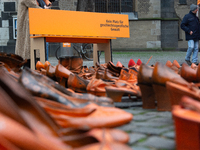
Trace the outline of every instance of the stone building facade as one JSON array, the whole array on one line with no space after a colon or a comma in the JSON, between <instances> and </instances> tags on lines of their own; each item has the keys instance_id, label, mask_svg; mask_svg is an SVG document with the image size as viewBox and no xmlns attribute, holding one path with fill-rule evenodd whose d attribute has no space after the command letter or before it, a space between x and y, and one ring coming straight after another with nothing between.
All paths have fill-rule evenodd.
<instances>
[{"instance_id":1,"label":"stone building facade","mask_svg":"<svg viewBox=\"0 0 200 150\"><path fill-rule=\"evenodd\" d=\"M184 15L189 12L189 5L196 2L196 0L137 0L133 0L133 12L129 13L130 38L119 38L112 41L112 46L113 50L176 50L187 50L187 44L184 33L180 28L180 23ZM17 6L18 0L0 0L0 52L14 53L16 40L15 34L16 30L15 20L17 16ZM53 4L53 9L70 10L76 11L77 0L56 0ZM55 51L58 47L58 43L51 43L49 49L49 56L55 56Z\"/></svg>"}]
</instances>

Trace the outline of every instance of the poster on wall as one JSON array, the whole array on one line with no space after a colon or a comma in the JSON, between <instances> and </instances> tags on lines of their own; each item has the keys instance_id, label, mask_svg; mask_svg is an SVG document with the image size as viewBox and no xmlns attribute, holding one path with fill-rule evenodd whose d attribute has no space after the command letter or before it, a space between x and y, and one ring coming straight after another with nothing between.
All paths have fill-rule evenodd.
<instances>
[{"instance_id":1,"label":"poster on wall","mask_svg":"<svg viewBox=\"0 0 200 150\"><path fill-rule=\"evenodd\" d=\"M17 39L17 17L14 17L13 20L13 39Z\"/></svg>"}]
</instances>

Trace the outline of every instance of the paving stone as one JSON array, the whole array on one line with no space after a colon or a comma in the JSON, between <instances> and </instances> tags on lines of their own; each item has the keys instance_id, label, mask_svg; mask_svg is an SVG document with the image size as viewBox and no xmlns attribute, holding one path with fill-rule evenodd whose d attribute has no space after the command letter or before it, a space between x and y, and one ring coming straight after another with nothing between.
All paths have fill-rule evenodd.
<instances>
[{"instance_id":1,"label":"paving stone","mask_svg":"<svg viewBox=\"0 0 200 150\"><path fill-rule=\"evenodd\" d=\"M150 112L145 113L145 115L151 115L149 116L153 115L158 116L160 114L156 111L151 110Z\"/></svg>"},{"instance_id":2,"label":"paving stone","mask_svg":"<svg viewBox=\"0 0 200 150\"><path fill-rule=\"evenodd\" d=\"M166 126L166 123L162 122L155 122L147 121L145 122L134 122L133 124L137 126L141 126L154 127L159 127Z\"/></svg>"},{"instance_id":3,"label":"paving stone","mask_svg":"<svg viewBox=\"0 0 200 150\"><path fill-rule=\"evenodd\" d=\"M172 124L173 125L168 125L161 128L169 129L167 130L171 131L174 131L175 129L174 125Z\"/></svg>"},{"instance_id":4,"label":"paving stone","mask_svg":"<svg viewBox=\"0 0 200 150\"><path fill-rule=\"evenodd\" d=\"M148 115L144 114L142 115L135 115L133 119L133 120L138 121L146 121L156 117L155 115Z\"/></svg>"},{"instance_id":5,"label":"paving stone","mask_svg":"<svg viewBox=\"0 0 200 150\"><path fill-rule=\"evenodd\" d=\"M128 109L122 109L124 110L131 113L131 114L135 115L143 113L144 113L146 112L142 109L140 109L136 108L138 109L130 108Z\"/></svg>"},{"instance_id":6,"label":"paving stone","mask_svg":"<svg viewBox=\"0 0 200 150\"><path fill-rule=\"evenodd\" d=\"M153 150L151 149L140 146L132 146L131 148L134 150Z\"/></svg>"},{"instance_id":7,"label":"paving stone","mask_svg":"<svg viewBox=\"0 0 200 150\"><path fill-rule=\"evenodd\" d=\"M163 117L159 117L151 119L151 122L162 122L168 124L173 124L173 120L171 118Z\"/></svg>"},{"instance_id":8,"label":"paving stone","mask_svg":"<svg viewBox=\"0 0 200 150\"><path fill-rule=\"evenodd\" d=\"M140 146L148 146L153 147L157 149L165 149L174 150L175 148L175 144L174 140L163 138L156 136L152 136L145 141L146 142L140 143Z\"/></svg>"},{"instance_id":9,"label":"paving stone","mask_svg":"<svg viewBox=\"0 0 200 150\"><path fill-rule=\"evenodd\" d=\"M118 108L123 108L121 109L126 108L134 107L138 107L142 106L142 102L116 102L115 101L114 106Z\"/></svg>"},{"instance_id":10,"label":"paving stone","mask_svg":"<svg viewBox=\"0 0 200 150\"><path fill-rule=\"evenodd\" d=\"M126 124L122 126L115 128L118 129L123 130L127 132L129 132L133 130L133 128L137 128L137 126L136 126L132 123L128 123L130 124Z\"/></svg>"},{"instance_id":11,"label":"paving stone","mask_svg":"<svg viewBox=\"0 0 200 150\"><path fill-rule=\"evenodd\" d=\"M171 112L166 112L168 111L164 112L158 113L158 116L170 118L172 119L172 115Z\"/></svg>"},{"instance_id":12,"label":"paving stone","mask_svg":"<svg viewBox=\"0 0 200 150\"><path fill-rule=\"evenodd\" d=\"M130 137L128 144L132 145L133 144L136 142L137 142L142 139L148 137L144 134L134 133L130 133L132 134L129 134L129 139Z\"/></svg>"},{"instance_id":13,"label":"paving stone","mask_svg":"<svg viewBox=\"0 0 200 150\"><path fill-rule=\"evenodd\" d=\"M159 135L165 132L169 131L169 129L165 128L159 128L145 127L135 127L130 130L133 132L142 133L146 134L155 135Z\"/></svg>"},{"instance_id":14,"label":"paving stone","mask_svg":"<svg viewBox=\"0 0 200 150\"><path fill-rule=\"evenodd\" d=\"M164 137L175 139L175 132L171 131L171 132L164 133L163 136L166 136Z\"/></svg>"}]
</instances>

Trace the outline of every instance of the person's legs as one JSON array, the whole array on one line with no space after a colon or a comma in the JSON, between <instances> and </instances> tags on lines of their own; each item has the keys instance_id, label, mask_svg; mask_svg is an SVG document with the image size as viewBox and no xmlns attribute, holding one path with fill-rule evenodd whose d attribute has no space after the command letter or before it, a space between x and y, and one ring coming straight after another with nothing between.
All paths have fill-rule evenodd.
<instances>
[{"instance_id":1,"label":"person's legs","mask_svg":"<svg viewBox=\"0 0 200 150\"><path fill-rule=\"evenodd\" d=\"M191 65L190 62L191 64L190 59L191 55L194 48L194 40L190 40L188 41L188 45L187 54L186 52L185 61L189 64L187 65Z\"/></svg>"},{"instance_id":2,"label":"person's legs","mask_svg":"<svg viewBox=\"0 0 200 150\"><path fill-rule=\"evenodd\" d=\"M199 40L194 40L194 47L192 59L192 63L196 63L194 64L198 63L198 58L199 44Z\"/></svg>"}]
</instances>

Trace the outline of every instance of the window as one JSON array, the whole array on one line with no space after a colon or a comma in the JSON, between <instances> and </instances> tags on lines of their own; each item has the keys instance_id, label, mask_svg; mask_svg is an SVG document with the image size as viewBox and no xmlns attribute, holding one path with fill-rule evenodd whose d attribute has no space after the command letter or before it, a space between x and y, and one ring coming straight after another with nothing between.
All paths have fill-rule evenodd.
<instances>
[{"instance_id":1,"label":"window","mask_svg":"<svg viewBox=\"0 0 200 150\"><path fill-rule=\"evenodd\" d=\"M186 0L179 0L179 4L183 5L187 5L187 4Z\"/></svg>"},{"instance_id":2,"label":"window","mask_svg":"<svg viewBox=\"0 0 200 150\"><path fill-rule=\"evenodd\" d=\"M95 11L98 12L114 13L129 12L133 12L134 8L133 10L134 6L133 8L133 1L135 0L95 0Z\"/></svg>"}]
</instances>

